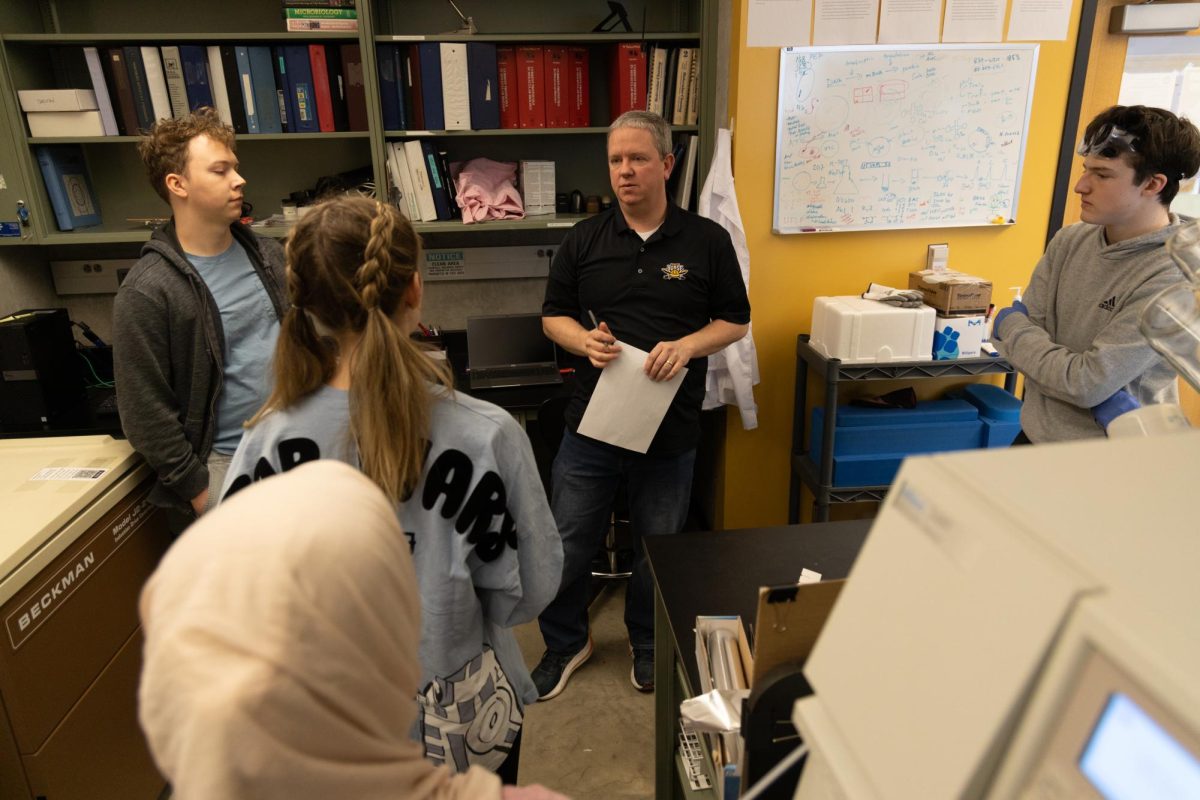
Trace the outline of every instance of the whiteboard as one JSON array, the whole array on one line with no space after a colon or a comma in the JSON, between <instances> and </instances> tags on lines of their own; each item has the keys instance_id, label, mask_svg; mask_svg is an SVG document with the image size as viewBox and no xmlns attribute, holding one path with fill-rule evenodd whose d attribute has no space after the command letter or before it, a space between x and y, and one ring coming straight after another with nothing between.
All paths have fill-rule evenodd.
<instances>
[{"instance_id":1,"label":"whiteboard","mask_svg":"<svg viewBox=\"0 0 1200 800\"><path fill-rule=\"evenodd\" d=\"M796 47L781 49L777 126L773 230L783 234L1007 224L1015 221L1038 49L1036 44L1006 45L955 45Z\"/></svg>"}]
</instances>

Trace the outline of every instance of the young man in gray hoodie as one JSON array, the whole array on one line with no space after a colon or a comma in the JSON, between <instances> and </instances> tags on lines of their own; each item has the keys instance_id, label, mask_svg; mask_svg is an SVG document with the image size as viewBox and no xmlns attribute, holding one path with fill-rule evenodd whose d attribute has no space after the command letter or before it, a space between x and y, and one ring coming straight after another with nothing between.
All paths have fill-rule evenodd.
<instances>
[{"instance_id":1,"label":"young man in gray hoodie","mask_svg":"<svg viewBox=\"0 0 1200 800\"><path fill-rule=\"evenodd\" d=\"M1000 353L1026 377L1019 441L1038 443L1102 437L1110 420L1139 405L1177 402L1176 373L1139 332L1139 318L1148 301L1159 291L1184 279L1164 249L1165 242L1184 222L1167 210L1182 181L1200 170L1200 133L1192 123L1160 108L1113 106L1090 122L1077 152L1083 157L1083 173L1073 190L1081 196L1081 222L1058 231L1032 274L1024 299L1001 311L994 320L992 339Z\"/></svg>"},{"instance_id":2,"label":"young man in gray hoodie","mask_svg":"<svg viewBox=\"0 0 1200 800\"><path fill-rule=\"evenodd\" d=\"M242 222L245 181L238 172L233 130L222 123L212 108L202 108L184 118L160 120L138 146L152 186L172 209L171 222L154 232L118 292L114 307L114 364L119 414L127 439L157 473L158 484L151 496L152 503L185 512L187 519L201 514L217 497L228 463L240 440L243 421L252 416L269 394L271 360L285 303L283 250L278 242L255 235Z\"/></svg>"}]
</instances>

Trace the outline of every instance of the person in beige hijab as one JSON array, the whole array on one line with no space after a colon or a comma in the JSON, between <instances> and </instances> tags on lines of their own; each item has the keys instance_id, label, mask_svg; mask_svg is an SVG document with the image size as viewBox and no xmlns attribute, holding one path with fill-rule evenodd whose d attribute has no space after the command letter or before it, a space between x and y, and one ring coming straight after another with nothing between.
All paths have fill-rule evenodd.
<instances>
[{"instance_id":1,"label":"person in beige hijab","mask_svg":"<svg viewBox=\"0 0 1200 800\"><path fill-rule=\"evenodd\" d=\"M565 800L542 787L501 787L499 777L476 766L458 776L423 759L421 745L411 738L419 674L420 610L412 559L393 506L367 476L341 462L326 460L309 463L250 487L201 518L172 547L142 591L140 609L145 639L138 714L155 760L180 800L351 798Z\"/></svg>"}]
</instances>

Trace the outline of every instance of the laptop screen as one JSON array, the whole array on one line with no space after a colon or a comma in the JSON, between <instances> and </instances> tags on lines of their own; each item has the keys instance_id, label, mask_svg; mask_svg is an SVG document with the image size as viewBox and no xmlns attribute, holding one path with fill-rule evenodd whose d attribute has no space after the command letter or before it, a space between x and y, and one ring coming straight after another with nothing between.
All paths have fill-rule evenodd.
<instances>
[{"instance_id":1,"label":"laptop screen","mask_svg":"<svg viewBox=\"0 0 1200 800\"><path fill-rule=\"evenodd\" d=\"M542 330L541 316L537 314L520 314L474 317L467 318L467 345L469 366L473 370L491 367L524 364L551 363L556 361L554 343L546 337Z\"/></svg>"}]
</instances>

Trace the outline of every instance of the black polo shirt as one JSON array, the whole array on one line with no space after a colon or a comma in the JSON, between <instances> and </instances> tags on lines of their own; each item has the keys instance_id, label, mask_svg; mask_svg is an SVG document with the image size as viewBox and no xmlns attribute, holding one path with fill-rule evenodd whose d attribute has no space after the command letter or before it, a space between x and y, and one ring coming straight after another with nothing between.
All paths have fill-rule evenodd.
<instances>
[{"instance_id":1,"label":"black polo shirt","mask_svg":"<svg viewBox=\"0 0 1200 800\"><path fill-rule=\"evenodd\" d=\"M661 227L646 242L628 226L618 205L596 216L579 222L567 235L553 258L542 315L571 317L590 329L589 309L609 327L616 339L649 352L658 342L676 340L703 328L714 318L741 325L750 321L750 308L737 257L728 233L716 223L671 204ZM648 451L655 455L674 455L695 447L700 437L699 414L704 396L707 357L699 357L687 363L688 372ZM571 432L576 429L601 372L584 359L577 373L578 387L568 407L565 419Z\"/></svg>"}]
</instances>

